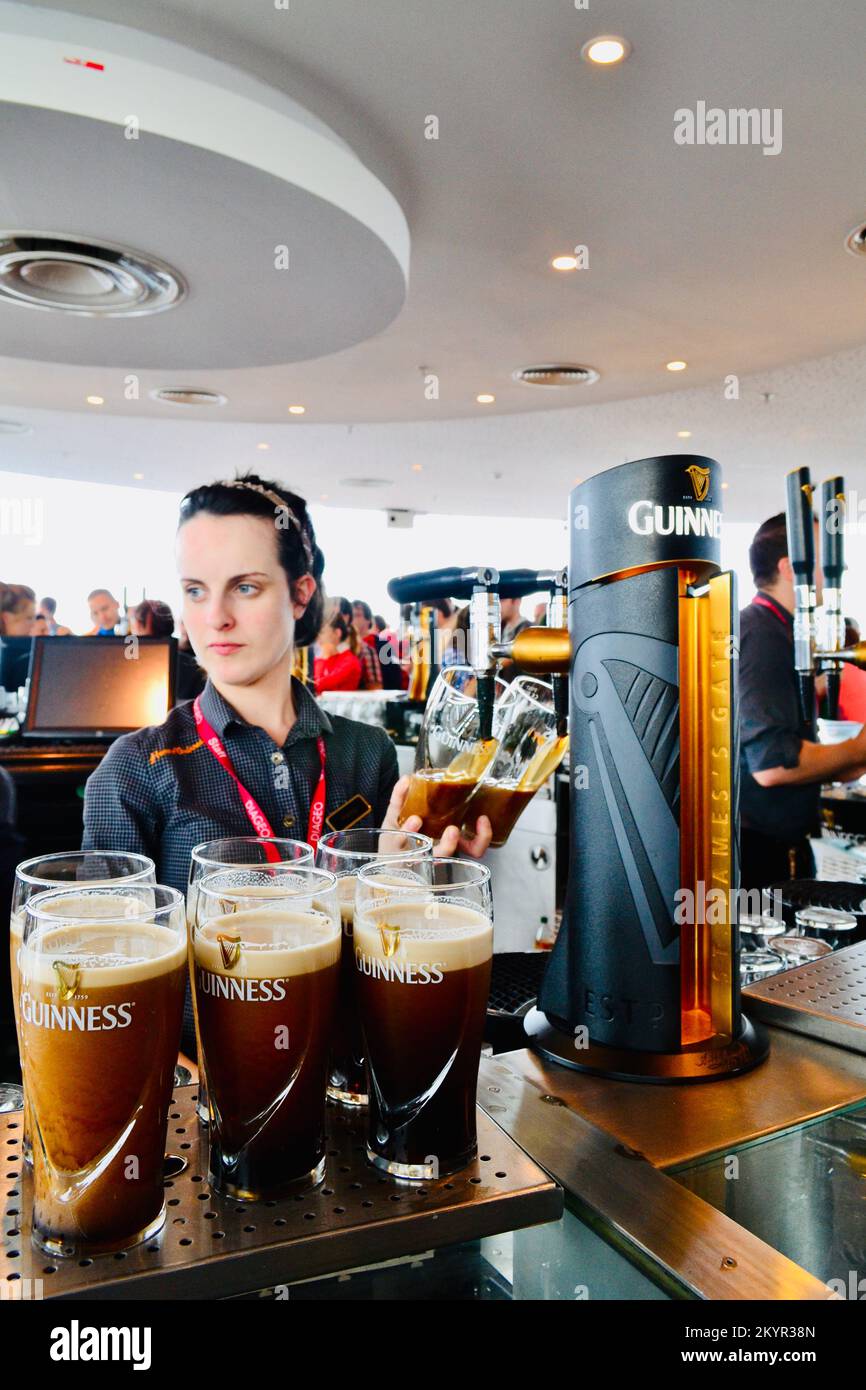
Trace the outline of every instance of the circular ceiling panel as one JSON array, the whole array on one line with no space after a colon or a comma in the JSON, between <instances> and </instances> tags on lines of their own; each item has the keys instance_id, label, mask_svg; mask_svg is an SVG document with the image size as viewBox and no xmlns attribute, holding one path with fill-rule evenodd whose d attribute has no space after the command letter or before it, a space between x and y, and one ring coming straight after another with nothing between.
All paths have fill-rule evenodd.
<instances>
[{"instance_id":1,"label":"circular ceiling panel","mask_svg":"<svg viewBox=\"0 0 866 1390\"><path fill-rule=\"evenodd\" d=\"M354 345L381 331L401 309L406 293L409 241L405 217L393 196L333 133L283 94L189 50L109 24L89 22L87 43L63 35L70 16L0 2L0 113L4 134L4 186L13 190L16 228L40 228L38 245L30 232L0 231L0 354L65 363L171 369L256 367L316 358ZM24 314L30 306L50 311Z\"/></svg>"}]
</instances>

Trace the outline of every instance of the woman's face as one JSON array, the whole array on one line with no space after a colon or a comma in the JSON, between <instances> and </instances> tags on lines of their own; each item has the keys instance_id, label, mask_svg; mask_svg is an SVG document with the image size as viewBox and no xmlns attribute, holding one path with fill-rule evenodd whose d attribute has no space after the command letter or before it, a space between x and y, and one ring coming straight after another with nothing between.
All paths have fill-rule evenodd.
<instances>
[{"instance_id":1,"label":"woman's face","mask_svg":"<svg viewBox=\"0 0 866 1390\"><path fill-rule=\"evenodd\" d=\"M37 630L34 625L36 605L34 600L23 600L17 611L4 614L4 622L5 636L32 636Z\"/></svg>"},{"instance_id":2,"label":"woman's face","mask_svg":"<svg viewBox=\"0 0 866 1390\"><path fill-rule=\"evenodd\" d=\"M286 656L293 646L295 621L301 616L316 586L310 575L296 581L294 601L290 591L288 578L278 559L277 539L273 523L267 518L241 515L221 517L200 513L180 527L177 539L177 561L183 596L183 621L198 662L218 686L249 685L262 678Z\"/></svg>"}]
</instances>

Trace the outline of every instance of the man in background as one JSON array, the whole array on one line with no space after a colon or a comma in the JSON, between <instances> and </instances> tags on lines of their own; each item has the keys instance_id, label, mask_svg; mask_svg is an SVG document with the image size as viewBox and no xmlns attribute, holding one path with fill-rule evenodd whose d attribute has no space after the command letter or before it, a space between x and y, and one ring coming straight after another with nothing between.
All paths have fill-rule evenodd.
<instances>
[{"instance_id":1,"label":"man in background","mask_svg":"<svg viewBox=\"0 0 866 1390\"><path fill-rule=\"evenodd\" d=\"M71 635L71 629L59 624L56 619L57 600L52 597L45 597L40 601L37 613L37 619L43 618L45 635L54 636L64 636Z\"/></svg>"},{"instance_id":2,"label":"man in background","mask_svg":"<svg viewBox=\"0 0 866 1390\"><path fill-rule=\"evenodd\" d=\"M805 735L793 651L794 576L788 552L785 515L781 513L767 520L756 533L748 555L757 594L740 615L740 647L738 667L741 792L741 881L744 889L761 888L782 880L814 877L814 863L809 837L818 831L821 783L855 780L866 772L866 728L855 738L833 745L820 745ZM820 575L816 595L820 603Z\"/></svg>"},{"instance_id":3,"label":"man in background","mask_svg":"<svg viewBox=\"0 0 866 1390\"><path fill-rule=\"evenodd\" d=\"M500 606L502 642L510 642L522 631L531 625L531 621L522 615L520 605L522 601L518 598L500 598ZM508 684L519 674L518 669L513 661L506 661L501 663L497 671L497 676Z\"/></svg>"},{"instance_id":4,"label":"man in background","mask_svg":"<svg viewBox=\"0 0 866 1390\"><path fill-rule=\"evenodd\" d=\"M100 588L92 591L88 596L88 600L93 628L84 635L89 636L110 636L115 635L115 630L120 620L120 611L118 602L108 589Z\"/></svg>"}]
</instances>

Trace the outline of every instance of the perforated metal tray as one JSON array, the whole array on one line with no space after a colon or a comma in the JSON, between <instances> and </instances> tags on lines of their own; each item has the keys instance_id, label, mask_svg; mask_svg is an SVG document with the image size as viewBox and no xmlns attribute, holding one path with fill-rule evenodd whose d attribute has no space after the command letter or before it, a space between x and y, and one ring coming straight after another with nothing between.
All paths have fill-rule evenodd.
<instances>
[{"instance_id":1,"label":"perforated metal tray","mask_svg":"<svg viewBox=\"0 0 866 1390\"><path fill-rule=\"evenodd\" d=\"M92 1299L218 1298L330 1273L558 1219L563 1209L563 1192L482 1110L477 1110L479 1157L461 1173L421 1185L397 1182L375 1171L365 1157L364 1117L328 1106L328 1153L325 1183L312 1194L270 1202L246 1203L214 1196L207 1181L207 1141L195 1115L196 1086L176 1088L168 1128L168 1153L188 1162L184 1172L166 1179L167 1220L159 1236L119 1256L99 1256L92 1260L52 1259L33 1247L30 1237L33 1181L21 1158L21 1112L0 1116L0 1191L3 1195L3 1234L0 1255L0 1297L27 1297Z\"/></svg>"},{"instance_id":2,"label":"perforated metal tray","mask_svg":"<svg viewBox=\"0 0 866 1390\"><path fill-rule=\"evenodd\" d=\"M780 1027L821 1039L866 1055L866 940L817 960L746 987L743 991L743 1004L748 1014Z\"/></svg>"}]
</instances>

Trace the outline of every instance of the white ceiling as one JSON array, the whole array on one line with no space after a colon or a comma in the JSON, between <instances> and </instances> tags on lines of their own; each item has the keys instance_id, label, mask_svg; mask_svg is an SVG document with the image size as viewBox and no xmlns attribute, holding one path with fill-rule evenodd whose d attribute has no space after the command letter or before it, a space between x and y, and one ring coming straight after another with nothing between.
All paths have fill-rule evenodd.
<instances>
[{"instance_id":1,"label":"white ceiling","mask_svg":"<svg viewBox=\"0 0 866 1390\"><path fill-rule=\"evenodd\" d=\"M750 518L782 506L781 472L806 461L818 476L846 468L855 486L866 426L866 262L844 252L844 235L866 216L862 178L862 75L866 48L859 0L819 8L812 0L786 0L783 7L731 0L721 7L682 0L623 0L579 10L565 0L436 0L290 0L288 10L228 0L80 0L63 8L178 41L267 82L299 102L344 139L400 202L410 223L412 258L408 303L392 324L370 340L314 361L249 368L142 372L139 400L123 399L126 360L109 369L62 363L24 360L19 324L31 311L0 306L0 416L33 422L32 436L0 439L2 467L124 482L140 470L144 486L176 488L240 465L266 466L334 503L507 514L559 515L573 480L624 458L677 450L711 453L726 467L728 515ZM676 146L673 137L675 110L698 103L783 109L783 150L776 158L753 147ZM510 380L515 367L559 359L589 363L603 374L597 385L567 393L533 391ZM221 240L177 268L191 280L247 271L230 246L245 209L222 206ZM147 397L152 386L203 385L229 396L215 423L195 423ZM143 249L135 210L94 186L87 228ZM0 222L28 213L27 169L0 143ZM597 32L623 32L635 48L629 61L612 71L594 70L578 59L581 44ZM590 269L560 276L548 268L551 255L586 243ZM389 486L366 494L338 486L346 476L381 476ZM69 123L63 152L72 169L84 151ZM439 400L425 398L421 366L439 377ZM722 383L731 372L740 377L741 399L725 401ZM673 356L689 361L689 372L674 376L663 369ZM423 139L428 115L440 120L439 141ZM93 392L107 399L97 416L83 401ZM159 317L181 328L184 305ZM302 420L285 414L294 400L308 407ZM490 390L497 404L482 409L474 395ZM220 348L232 360L231 328ZM31 192L45 193L34 168Z\"/></svg>"}]
</instances>

